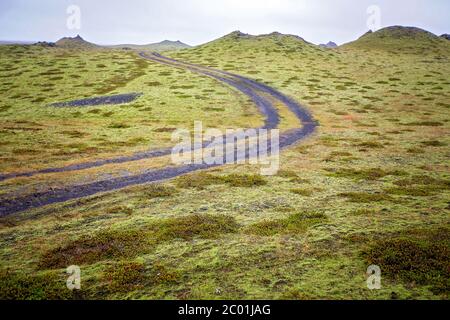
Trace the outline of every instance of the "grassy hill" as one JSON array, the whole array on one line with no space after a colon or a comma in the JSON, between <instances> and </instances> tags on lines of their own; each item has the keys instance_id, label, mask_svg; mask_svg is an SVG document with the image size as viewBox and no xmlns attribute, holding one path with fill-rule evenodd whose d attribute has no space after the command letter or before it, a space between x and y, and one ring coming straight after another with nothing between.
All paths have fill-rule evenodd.
<instances>
[{"instance_id":1,"label":"grassy hill","mask_svg":"<svg viewBox=\"0 0 450 320\"><path fill-rule=\"evenodd\" d=\"M75 50L76 50L99 49L100 47L83 39L80 35L75 36L77 37L65 37L57 41L56 44L57 47L66 49Z\"/></svg>"},{"instance_id":2,"label":"grassy hill","mask_svg":"<svg viewBox=\"0 0 450 320\"><path fill-rule=\"evenodd\" d=\"M191 128L195 119L202 119L214 127L241 127L248 123L260 124L261 118L245 97L238 97L209 78L195 77L185 71L179 72L171 68L146 62L134 52L118 50L86 50L82 47L2 46L0 52L2 56L0 78L5 79L0 85L1 100L0 105L2 137L0 168L1 173L19 171L25 166L36 169L47 167L49 163L56 165L66 164L74 160L86 161L104 158L172 145L170 139L172 131L178 126ZM123 106L105 106L78 108L51 108L49 104L92 97L138 92L143 94L136 102ZM215 117L220 111L222 118Z\"/></svg>"},{"instance_id":3,"label":"grassy hill","mask_svg":"<svg viewBox=\"0 0 450 320\"><path fill-rule=\"evenodd\" d=\"M183 49L190 48L192 47L180 41L174 41L166 40L161 42L144 45L127 44L121 45L108 46L108 47L113 48L123 49L146 50L157 51L157 52Z\"/></svg>"},{"instance_id":4,"label":"grassy hill","mask_svg":"<svg viewBox=\"0 0 450 320\"><path fill-rule=\"evenodd\" d=\"M450 169L447 163L450 140L450 48L447 42L419 29L392 27L362 37L354 42L332 50L313 45L299 37L277 33L255 36L235 32L202 46L168 53L170 57L237 73L271 85L306 106L320 125L317 133L305 142L282 152L280 170L276 176L260 177L258 166L232 165L182 177L156 185L144 185L27 212L1 219L0 279L1 297L67 298L63 268L74 261L82 266L82 298L99 299L449 299L449 226ZM191 128L193 120L202 119L208 127L257 126L262 121L252 104L235 91L207 78L139 59L133 52L110 50L91 52L62 49L13 47L3 47L0 73L3 98L1 106L2 170L7 172L26 167L41 168L172 144L169 131L182 127ZM3 197L111 176L130 174L169 164L166 158L74 172L69 175L53 174L0 182ZM128 105L67 110L47 109L47 103L82 96L123 92L144 92L142 99ZM380 265L382 272L382 289L368 291L365 273L370 264ZM283 132L298 124L286 106L276 105L282 117L280 127Z\"/></svg>"},{"instance_id":5,"label":"grassy hill","mask_svg":"<svg viewBox=\"0 0 450 320\"><path fill-rule=\"evenodd\" d=\"M345 47L349 47L363 49L373 49L384 50L392 52L398 52L400 49L403 54L408 53L428 55L429 54L434 54L447 53L449 49L450 43L444 39L430 32L418 28L412 27L392 26L373 32L368 32L357 40L344 46Z\"/></svg>"},{"instance_id":6,"label":"grassy hill","mask_svg":"<svg viewBox=\"0 0 450 320\"><path fill-rule=\"evenodd\" d=\"M254 36L254 35L245 34L239 31L235 31L223 37L193 49L189 52L193 53L200 52L204 53L209 52L214 54L218 54L222 53L227 54L228 52L237 53L246 57L261 53L278 53L283 54L287 53L300 52L317 49L316 46L295 35L287 35L276 32L270 34Z\"/></svg>"},{"instance_id":7,"label":"grassy hill","mask_svg":"<svg viewBox=\"0 0 450 320\"><path fill-rule=\"evenodd\" d=\"M326 50L308 42L298 36L281 34L277 32L265 35L256 36L245 34L239 31L235 31L221 38L203 45L187 50L175 53L173 55L182 59L187 59L192 62L219 68L219 69L229 71L235 71L241 74L255 76L264 71L258 64L262 61L272 62L275 69L280 61L279 60L293 56L299 57L318 54L326 54ZM238 66L246 66L242 69ZM259 63L251 63L252 61Z\"/></svg>"},{"instance_id":8,"label":"grassy hill","mask_svg":"<svg viewBox=\"0 0 450 320\"><path fill-rule=\"evenodd\" d=\"M192 50L173 53L172 57L238 73L269 84L288 94L308 107L320 123L319 134L309 143L285 152L282 158L284 180L269 179L277 189L276 196L262 188L245 193L253 199L265 199L267 217L262 222L254 210L240 211L238 221L253 221L253 238L240 237L242 256L266 250L275 256L270 266L252 259L253 270L265 268L264 275L260 274L271 287L272 296L287 298L381 298L448 297L449 286L431 274L449 274L443 267L421 269L430 257L418 248L422 246L448 262L439 252L448 252L449 238L448 210L449 182L448 166L444 165L450 139L449 101L450 47L446 41L428 32L416 28L392 27L364 36L352 43L331 51L313 46L296 37L277 35L254 37L236 33ZM310 229L302 236L292 238L287 231L279 231L273 226L296 213L311 211L326 214L328 221ZM361 273L371 263L379 264L385 275L383 290L368 293L362 276L359 281L348 275ZM252 288L253 297L266 297L263 286L251 285L245 280L234 278L239 288ZM216 194L214 203L233 202L236 194ZM275 293L279 279L288 279L279 294ZM245 208L262 202L239 199ZM447 186L439 190L426 181L438 181ZM288 237L291 247L286 249L282 234ZM235 272L239 273L239 263L234 261ZM398 256L396 260L389 260L389 253ZM327 277L335 280L330 287Z\"/></svg>"}]
</instances>

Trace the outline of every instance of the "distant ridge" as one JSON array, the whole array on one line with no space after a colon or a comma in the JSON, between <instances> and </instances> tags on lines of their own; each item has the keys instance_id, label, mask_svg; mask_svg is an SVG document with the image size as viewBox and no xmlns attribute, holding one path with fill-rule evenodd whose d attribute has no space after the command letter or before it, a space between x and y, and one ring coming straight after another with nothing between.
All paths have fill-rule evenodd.
<instances>
[{"instance_id":1,"label":"distant ridge","mask_svg":"<svg viewBox=\"0 0 450 320\"><path fill-rule=\"evenodd\" d=\"M428 31L416 27L394 26L387 27L374 32L370 31L363 35L357 40L344 45L341 47L349 48L387 50L393 52L426 53L435 50L448 50L448 42L442 37L440 37Z\"/></svg>"},{"instance_id":2,"label":"distant ridge","mask_svg":"<svg viewBox=\"0 0 450 320\"><path fill-rule=\"evenodd\" d=\"M416 27L396 26L391 26L379 30L375 32L370 31L365 34L358 39L371 38L384 38L405 39L414 39L433 38L437 38L437 36L430 32Z\"/></svg>"},{"instance_id":3,"label":"distant ridge","mask_svg":"<svg viewBox=\"0 0 450 320\"><path fill-rule=\"evenodd\" d=\"M96 49L101 47L85 40L79 35L75 36L77 37L65 37L59 40L55 43L56 47L64 48L69 49Z\"/></svg>"},{"instance_id":4,"label":"distant ridge","mask_svg":"<svg viewBox=\"0 0 450 320\"><path fill-rule=\"evenodd\" d=\"M336 48L339 46L334 42L331 41L326 44L321 44L318 46L325 48Z\"/></svg>"},{"instance_id":5,"label":"distant ridge","mask_svg":"<svg viewBox=\"0 0 450 320\"><path fill-rule=\"evenodd\" d=\"M34 43L35 42L29 41L16 41L12 40L10 41L6 40L4 41L0 41L0 45L30 45Z\"/></svg>"},{"instance_id":6,"label":"distant ridge","mask_svg":"<svg viewBox=\"0 0 450 320\"><path fill-rule=\"evenodd\" d=\"M450 40L450 34L444 34L440 36L442 38L448 40Z\"/></svg>"},{"instance_id":7,"label":"distant ridge","mask_svg":"<svg viewBox=\"0 0 450 320\"><path fill-rule=\"evenodd\" d=\"M176 41L164 40L164 41L156 43L154 43L143 45L127 44L107 46L105 47L112 48L124 49L143 50L166 51L172 50L176 50L190 48L192 47L178 40Z\"/></svg>"},{"instance_id":8,"label":"distant ridge","mask_svg":"<svg viewBox=\"0 0 450 320\"><path fill-rule=\"evenodd\" d=\"M293 39L306 43L311 44L298 35L286 34L281 33L276 31L269 34L265 34L255 35L247 34L238 30L230 33L216 40L225 39L233 39L237 40L242 39L266 39L271 38L280 40L285 39ZM216 41L215 39L213 42Z\"/></svg>"},{"instance_id":9,"label":"distant ridge","mask_svg":"<svg viewBox=\"0 0 450 320\"><path fill-rule=\"evenodd\" d=\"M325 50L316 45L306 41L299 36L290 34L283 34L279 32L273 32L268 34L254 35L244 33L240 31L233 31L233 32L214 40L194 48L199 52L202 52L204 56L208 56L209 53L228 55L234 55L246 52L251 56L255 55L262 52L276 52L280 53L280 57L298 52L307 53L321 53ZM224 71L235 70L232 64L223 66L222 67ZM260 73L256 70L253 70L254 74ZM208 64L211 66L216 66L213 64Z\"/></svg>"},{"instance_id":10,"label":"distant ridge","mask_svg":"<svg viewBox=\"0 0 450 320\"><path fill-rule=\"evenodd\" d=\"M39 41L39 42L33 44L34 46L47 47L56 47L56 43L43 41Z\"/></svg>"}]
</instances>

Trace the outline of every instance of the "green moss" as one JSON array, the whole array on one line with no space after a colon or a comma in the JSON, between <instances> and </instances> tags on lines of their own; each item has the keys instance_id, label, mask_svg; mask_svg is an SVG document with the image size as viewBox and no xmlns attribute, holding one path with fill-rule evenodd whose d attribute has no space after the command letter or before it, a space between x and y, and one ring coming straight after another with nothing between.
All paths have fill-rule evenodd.
<instances>
[{"instance_id":1,"label":"green moss","mask_svg":"<svg viewBox=\"0 0 450 320\"><path fill-rule=\"evenodd\" d=\"M257 80L277 88L300 103L311 106L310 110L321 123L317 133L302 144L282 150L282 169L276 177L264 177L269 183L263 187L235 188L231 184L243 185L242 177L222 178L230 174L249 174L249 166L219 167L199 179L187 178L183 189L168 190L143 186L123 189L63 205L51 205L45 210L35 210L1 220L1 265L25 272L34 268L37 260L50 249L70 247L72 243L84 238L95 244L100 232L135 231L140 237L135 240L119 240L114 254L105 255L99 250L96 257L82 266L83 286L99 299L279 299L284 297L300 299L387 299L394 291L399 299L443 299L421 286L391 281L383 275L382 290L367 291L363 275L368 264L356 254L366 245L363 236L374 241L405 227L443 225L448 219L447 188L442 180L448 179L446 164L449 142L448 97L444 93L449 91L448 46L437 53L433 47L410 42L405 54L392 41L389 52L377 48L390 40L385 38L374 41L363 50L346 46L326 51L292 37L239 37L166 54L173 58L223 69L224 65L234 66L236 73L251 74L258 69ZM32 46L15 49L0 45L0 91L4 108L0 128L2 154L1 173L19 172L26 167L36 170L110 158L173 145L169 137L174 128L191 128L194 120L202 119L208 127L225 128L261 127L265 122L253 103L241 94L208 78L149 62L142 77L137 70L135 52L104 50L82 54L55 48L39 51ZM107 175L118 176L124 169L134 174L148 169L148 165L165 166L166 158L118 164L63 174L42 175L5 181L2 185L2 197L77 183ZM95 96L97 91L111 91L115 93L144 92L138 101L120 106L51 109L31 100L42 98L48 103ZM188 217L196 212L223 213L246 226L227 231L221 221L199 222ZM326 213L328 220L306 228L307 219L289 223L284 221L291 214L306 210ZM300 125L286 107L278 103L281 134ZM390 196L392 201L364 197L362 204L348 201L337 195L349 191ZM431 197L401 196L384 191L410 192L429 188L439 190ZM327 190L316 197L306 198L290 193L295 188L302 190ZM66 263L90 246L78 242ZM105 280L102 275L116 264L121 270ZM107 128L114 123L130 125L128 129ZM346 235L360 236L358 241L344 242ZM64 77L49 84L48 77ZM415 235L405 234L403 238L415 240ZM164 260L160 271L154 264ZM114 232L107 240L114 245ZM24 119L40 125L23 124ZM37 75L48 71L58 74ZM192 224L202 224L201 231ZM409 173L394 172L397 168Z\"/></svg>"},{"instance_id":2,"label":"green moss","mask_svg":"<svg viewBox=\"0 0 450 320\"><path fill-rule=\"evenodd\" d=\"M385 192L392 195L411 196L415 196L422 197L431 196L442 190L438 187L430 186L411 186L409 187L401 187L387 188L386 187Z\"/></svg>"},{"instance_id":3,"label":"green moss","mask_svg":"<svg viewBox=\"0 0 450 320\"><path fill-rule=\"evenodd\" d=\"M35 272L28 274L16 272L9 270L2 270L0 273L0 300L65 300L79 298L79 293L69 290L66 285L66 280L68 276L60 272L49 272L35 273Z\"/></svg>"},{"instance_id":4,"label":"green moss","mask_svg":"<svg viewBox=\"0 0 450 320\"><path fill-rule=\"evenodd\" d=\"M109 125L108 128L113 129L125 129L130 128L130 125L129 125L125 123L113 123Z\"/></svg>"},{"instance_id":5,"label":"green moss","mask_svg":"<svg viewBox=\"0 0 450 320\"><path fill-rule=\"evenodd\" d=\"M309 227L321 224L327 221L327 218L324 214L311 212L312 213L299 213L292 215L285 219L275 220L266 220L253 224L249 226L245 229L245 233L252 234L260 236L272 236L278 234L301 234L307 231Z\"/></svg>"},{"instance_id":6,"label":"green moss","mask_svg":"<svg viewBox=\"0 0 450 320\"><path fill-rule=\"evenodd\" d=\"M278 177L283 177L281 178L289 179L289 182L301 184L309 184L311 180L300 177L295 171L287 170L280 170L277 174Z\"/></svg>"},{"instance_id":7,"label":"green moss","mask_svg":"<svg viewBox=\"0 0 450 320\"><path fill-rule=\"evenodd\" d=\"M406 173L400 170L387 170L379 168L360 169L346 168L341 168L337 169L328 169L332 172L329 176L341 178L346 178L358 180L377 180L383 178L387 176L402 176L406 174Z\"/></svg>"},{"instance_id":8,"label":"green moss","mask_svg":"<svg viewBox=\"0 0 450 320\"><path fill-rule=\"evenodd\" d=\"M313 195L313 190L308 189L304 189L296 188L297 189L292 189L289 191L295 194L308 197Z\"/></svg>"},{"instance_id":9,"label":"green moss","mask_svg":"<svg viewBox=\"0 0 450 320\"><path fill-rule=\"evenodd\" d=\"M225 183L232 187L247 187L247 188L265 185L267 184L267 180L262 177L261 175L255 174L231 174L229 175L221 176L221 180Z\"/></svg>"},{"instance_id":10,"label":"green moss","mask_svg":"<svg viewBox=\"0 0 450 320\"><path fill-rule=\"evenodd\" d=\"M125 214L129 215L133 214L134 211L133 208L126 206L115 206L111 208L109 208L105 211L109 214Z\"/></svg>"},{"instance_id":11,"label":"green moss","mask_svg":"<svg viewBox=\"0 0 450 320\"><path fill-rule=\"evenodd\" d=\"M413 196L424 197L433 195L437 193L450 189L450 180L438 179L425 175L416 175L410 178L398 180L393 183L397 186L396 187L386 188L385 191L390 194L405 196Z\"/></svg>"},{"instance_id":12,"label":"green moss","mask_svg":"<svg viewBox=\"0 0 450 320\"><path fill-rule=\"evenodd\" d=\"M411 126L434 126L434 127L438 126L442 126L444 125L440 122L434 121L416 121L418 122L414 122L406 124L404 125Z\"/></svg>"},{"instance_id":13,"label":"green moss","mask_svg":"<svg viewBox=\"0 0 450 320\"><path fill-rule=\"evenodd\" d=\"M380 240L372 244L362 253L368 264L379 265L383 274L395 281L400 281L415 285L425 285L430 286L435 293L450 293L450 233L448 229L441 229L437 231L423 230L416 230L405 233L399 236Z\"/></svg>"},{"instance_id":14,"label":"green moss","mask_svg":"<svg viewBox=\"0 0 450 320\"><path fill-rule=\"evenodd\" d=\"M175 131L176 129L177 128L169 127L160 127L162 128L158 128L154 129L154 132L161 133L170 133Z\"/></svg>"},{"instance_id":15,"label":"green moss","mask_svg":"<svg viewBox=\"0 0 450 320\"><path fill-rule=\"evenodd\" d=\"M385 201L389 201L393 200L393 198L387 194L383 193L379 193L359 192L349 192L345 193L341 193L340 196L343 197L347 198L349 202L361 203L380 202Z\"/></svg>"},{"instance_id":16,"label":"green moss","mask_svg":"<svg viewBox=\"0 0 450 320\"><path fill-rule=\"evenodd\" d=\"M220 177L207 173L202 172L199 173L183 176L176 179L176 185L181 188L193 188L201 190L208 186L223 183Z\"/></svg>"},{"instance_id":17,"label":"green moss","mask_svg":"<svg viewBox=\"0 0 450 320\"><path fill-rule=\"evenodd\" d=\"M126 261L122 261L111 266L106 269L103 276L108 284L108 289L113 292L130 292L144 287L146 280L145 268L144 264L140 262Z\"/></svg>"},{"instance_id":18,"label":"green moss","mask_svg":"<svg viewBox=\"0 0 450 320\"><path fill-rule=\"evenodd\" d=\"M100 232L90 236L85 236L66 245L57 247L44 253L39 262L39 267L49 269L65 268L71 265L79 265L88 264L107 259L112 259L127 256L133 256L138 252L140 252L145 245L145 237L142 231L135 230L109 230Z\"/></svg>"},{"instance_id":19,"label":"green moss","mask_svg":"<svg viewBox=\"0 0 450 320\"><path fill-rule=\"evenodd\" d=\"M167 241L176 239L191 240L195 238L210 239L215 239L224 234L237 232L238 226L234 218L222 215L214 215L198 214L168 219L154 224L149 227L154 237L160 241Z\"/></svg>"},{"instance_id":20,"label":"green moss","mask_svg":"<svg viewBox=\"0 0 450 320\"><path fill-rule=\"evenodd\" d=\"M156 184L151 184L147 186L146 186L142 192L144 196L144 198L150 199L157 198L162 198L171 197L177 194L177 189L173 187Z\"/></svg>"},{"instance_id":21,"label":"green moss","mask_svg":"<svg viewBox=\"0 0 450 320\"><path fill-rule=\"evenodd\" d=\"M206 173L196 173L198 174L189 175L178 178L176 181L177 186L181 188L190 188L203 189L208 186L212 185L221 184L226 184L232 187L250 187L261 186L267 184L267 180L264 179L261 175L241 174L234 174L219 176Z\"/></svg>"},{"instance_id":22,"label":"green moss","mask_svg":"<svg viewBox=\"0 0 450 320\"><path fill-rule=\"evenodd\" d=\"M122 261L107 267L103 273L102 278L107 284L107 288L110 293L117 293L122 294L144 289L147 287L162 284L166 284L175 283L179 280L180 276L178 272L169 269L161 263L153 263L152 265L148 266L141 262L133 261Z\"/></svg>"},{"instance_id":23,"label":"green moss","mask_svg":"<svg viewBox=\"0 0 450 320\"><path fill-rule=\"evenodd\" d=\"M234 218L220 215L216 216L206 215L192 215L155 221L139 229L125 230L110 230L99 232L90 236L85 236L66 245L55 248L44 253L39 262L39 267L49 269L62 268L72 265L78 265L91 264L100 261L110 259L116 259L126 257L134 257L143 252L152 250L154 246L162 242L176 239L191 240L195 238L212 239L217 238L226 233L233 233L237 231L238 226Z\"/></svg>"},{"instance_id":24,"label":"green moss","mask_svg":"<svg viewBox=\"0 0 450 320\"><path fill-rule=\"evenodd\" d=\"M147 81L149 82L145 82L145 85L153 87L159 86L163 85L159 82L157 81Z\"/></svg>"},{"instance_id":25,"label":"green moss","mask_svg":"<svg viewBox=\"0 0 450 320\"><path fill-rule=\"evenodd\" d=\"M374 210L365 208L363 208L352 212L351 214L353 215L360 216L372 216L378 213L376 212L378 211Z\"/></svg>"},{"instance_id":26,"label":"green moss","mask_svg":"<svg viewBox=\"0 0 450 320\"><path fill-rule=\"evenodd\" d=\"M279 170L277 174L277 176L288 179L294 178L298 178L298 174L294 171L290 170Z\"/></svg>"},{"instance_id":27,"label":"green moss","mask_svg":"<svg viewBox=\"0 0 450 320\"><path fill-rule=\"evenodd\" d=\"M420 143L425 146L436 147L443 147L447 145L446 143L440 141L434 140L430 140L432 141L424 141Z\"/></svg>"},{"instance_id":28,"label":"green moss","mask_svg":"<svg viewBox=\"0 0 450 320\"><path fill-rule=\"evenodd\" d=\"M356 145L359 147L373 149L377 149L384 148L384 145L378 142L374 141L365 141L367 142L363 142Z\"/></svg>"},{"instance_id":29,"label":"green moss","mask_svg":"<svg viewBox=\"0 0 450 320\"><path fill-rule=\"evenodd\" d=\"M165 284L170 283L174 283L178 282L181 276L177 271L172 270L168 268L162 264L158 263L155 263L152 267L152 273L150 279L152 284L159 284L163 283Z\"/></svg>"},{"instance_id":30,"label":"green moss","mask_svg":"<svg viewBox=\"0 0 450 320\"><path fill-rule=\"evenodd\" d=\"M329 158L344 157L351 157L353 156L352 153L344 151L334 151L330 153Z\"/></svg>"},{"instance_id":31,"label":"green moss","mask_svg":"<svg viewBox=\"0 0 450 320\"><path fill-rule=\"evenodd\" d=\"M426 152L423 149L415 147L411 148L408 148L407 151L408 153L415 154L423 154Z\"/></svg>"},{"instance_id":32,"label":"green moss","mask_svg":"<svg viewBox=\"0 0 450 320\"><path fill-rule=\"evenodd\" d=\"M437 178L431 177L427 175L415 175L410 178L403 179L395 181L394 184L398 186L406 187L416 185L428 186L433 187L446 189L450 188L450 180L439 179Z\"/></svg>"}]
</instances>

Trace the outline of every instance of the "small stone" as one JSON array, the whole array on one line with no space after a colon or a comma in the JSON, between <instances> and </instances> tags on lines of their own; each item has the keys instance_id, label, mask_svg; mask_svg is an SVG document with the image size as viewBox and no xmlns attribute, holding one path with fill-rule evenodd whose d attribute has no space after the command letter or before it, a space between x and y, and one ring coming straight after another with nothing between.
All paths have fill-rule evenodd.
<instances>
[{"instance_id":1,"label":"small stone","mask_svg":"<svg viewBox=\"0 0 450 320\"><path fill-rule=\"evenodd\" d=\"M399 298L397 293L395 292L391 292L391 299L393 300L397 300Z\"/></svg>"}]
</instances>

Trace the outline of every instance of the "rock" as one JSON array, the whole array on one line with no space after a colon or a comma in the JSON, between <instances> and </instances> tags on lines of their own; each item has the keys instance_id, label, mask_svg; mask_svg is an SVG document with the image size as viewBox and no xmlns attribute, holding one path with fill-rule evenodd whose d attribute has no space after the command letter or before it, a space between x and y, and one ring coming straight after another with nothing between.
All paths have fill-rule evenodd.
<instances>
[{"instance_id":1,"label":"rock","mask_svg":"<svg viewBox=\"0 0 450 320\"><path fill-rule=\"evenodd\" d=\"M393 300L397 300L399 297L399 295L395 292L391 292L391 299Z\"/></svg>"},{"instance_id":2,"label":"rock","mask_svg":"<svg viewBox=\"0 0 450 320\"><path fill-rule=\"evenodd\" d=\"M331 41L326 44L321 44L318 46L325 48L337 48L338 46L337 44Z\"/></svg>"},{"instance_id":3,"label":"rock","mask_svg":"<svg viewBox=\"0 0 450 320\"><path fill-rule=\"evenodd\" d=\"M56 47L56 44L52 42L40 41L34 44L35 46L48 47Z\"/></svg>"},{"instance_id":4,"label":"rock","mask_svg":"<svg viewBox=\"0 0 450 320\"><path fill-rule=\"evenodd\" d=\"M77 37L65 37L61 39L56 42L56 46L59 47L69 49L92 49L99 48L98 46L94 44L84 40L80 35L75 36Z\"/></svg>"},{"instance_id":5,"label":"rock","mask_svg":"<svg viewBox=\"0 0 450 320\"><path fill-rule=\"evenodd\" d=\"M440 36L442 38L448 40L450 40L450 34L444 34Z\"/></svg>"}]
</instances>

